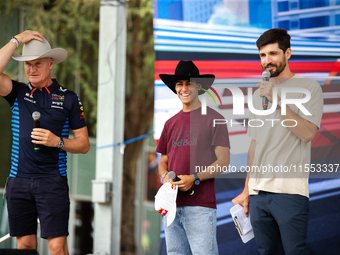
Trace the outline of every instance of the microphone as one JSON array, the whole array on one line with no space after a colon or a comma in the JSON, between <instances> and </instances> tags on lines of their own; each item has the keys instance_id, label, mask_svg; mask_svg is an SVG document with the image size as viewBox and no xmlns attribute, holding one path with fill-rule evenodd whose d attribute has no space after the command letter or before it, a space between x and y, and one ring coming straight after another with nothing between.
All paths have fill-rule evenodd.
<instances>
[{"instance_id":1,"label":"microphone","mask_svg":"<svg viewBox=\"0 0 340 255\"><path fill-rule=\"evenodd\" d=\"M41 115L40 112L36 111L34 111L32 115L33 121L33 127L36 128L40 128L40 119ZM34 151L37 152L40 150L40 146L38 144L34 144Z\"/></svg>"},{"instance_id":2,"label":"microphone","mask_svg":"<svg viewBox=\"0 0 340 255\"><path fill-rule=\"evenodd\" d=\"M262 73L263 81L270 81L270 79L271 73L267 70L266 70ZM267 110L268 106L268 100L264 95L262 98L262 105L264 110Z\"/></svg>"},{"instance_id":3,"label":"microphone","mask_svg":"<svg viewBox=\"0 0 340 255\"><path fill-rule=\"evenodd\" d=\"M168 178L176 182L182 180L174 173L176 172L170 171L169 170L167 177L168 175ZM195 193L195 191L190 188L190 189L186 191L190 196L194 195Z\"/></svg>"}]
</instances>

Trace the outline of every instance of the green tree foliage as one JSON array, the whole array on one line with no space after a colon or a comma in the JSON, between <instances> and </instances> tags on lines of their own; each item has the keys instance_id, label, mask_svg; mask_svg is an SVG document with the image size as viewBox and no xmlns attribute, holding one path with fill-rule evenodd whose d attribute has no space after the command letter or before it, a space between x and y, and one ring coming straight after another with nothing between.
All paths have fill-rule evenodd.
<instances>
[{"instance_id":1,"label":"green tree foliage","mask_svg":"<svg viewBox=\"0 0 340 255\"><path fill-rule=\"evenodd\" d=\"M89 130L90 136L94 136L96 131L97 95L97 89L96 85L98 80L98 47L99 25L99 12L100 0L2 0L0 3L0 8L3 14L10 14L15 10L19 10L19 14L24 21L24 30L36 30L43 34L50 43L52 48L61 47L66 49L68 53L68 57L66 61L60 64L55 65L53 74L61 85L78 93L83 103L85 112L85 117Z\"/></svg>"}]
</instances>

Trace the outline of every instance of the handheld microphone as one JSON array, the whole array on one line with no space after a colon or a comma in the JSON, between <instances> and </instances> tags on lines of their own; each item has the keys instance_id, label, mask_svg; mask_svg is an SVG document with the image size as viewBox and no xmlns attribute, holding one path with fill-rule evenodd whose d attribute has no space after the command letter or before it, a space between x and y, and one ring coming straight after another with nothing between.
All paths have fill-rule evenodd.
<instances>
[{"instance_id":1,"label":"handheld microphone","mask_svg":"<svg viewBox=\"0 0 340 255\"><path fill-rule=\"evenodd\" d=\"M262 73L263 81L270 81L270 79L271 73L267 70L266 70ZM267 110L268 106L268 100L264 95L262 98L262 105L264 110Z\"/></svg>"},{"instance_id":2,"label":"handheld microphone","mask_svg":"<svg viewBox=\"0 0 340 255\"><path fill-rule=\"evenodd\" d=\"M41 115L40 112L36 111L34 111L32 115L33 121L33 127L36 128L40 128L40 119ZM40 146L38 144L34 144L34 151L37 152L40 150Z\"/></svg>"},{"instance_id":3,"label":"handheld microphone","mask_svg":"<svg viewBox=\"0 0 340 255\"><path fill-rule=\"evenodd\" d=\"M169 170L167 177L168 175L168 178L176 182L182 180L174 173L176 172L170 171ZM190 189L186 191L190 196L194 195L195 193L195 191L190 188Z\"/></svg>"}]
</instances>

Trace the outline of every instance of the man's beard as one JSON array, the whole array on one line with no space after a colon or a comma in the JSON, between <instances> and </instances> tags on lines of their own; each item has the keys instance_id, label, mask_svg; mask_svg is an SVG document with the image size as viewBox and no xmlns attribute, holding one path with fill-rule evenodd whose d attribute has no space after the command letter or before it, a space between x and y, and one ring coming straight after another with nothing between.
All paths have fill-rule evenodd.
<instances>
[{"instance_id":1,"label":"man's beard","mask_svg":"<svg viewBox=\"0 0 340 255\"><path fill-rule=\"evenodd\" d=\"M268 65L264 67L262 65L263 70L266 70L267 67L276 67L275 70L267 70L270 71L271 75L271 77L276 77L281 74L281 72L285 69L286 65L286 62L285 57L282 62L277 65L275 64L268 64Z\"/></svg>"}]
</instances>

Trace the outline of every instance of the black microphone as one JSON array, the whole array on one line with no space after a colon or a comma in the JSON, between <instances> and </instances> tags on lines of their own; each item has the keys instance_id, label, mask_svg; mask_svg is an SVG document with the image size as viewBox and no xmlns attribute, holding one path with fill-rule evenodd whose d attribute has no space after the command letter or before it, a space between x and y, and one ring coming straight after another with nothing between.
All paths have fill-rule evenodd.
<instances>
[{"instance_id":1,"label":"black microphone","mask_svg":"<svg viewBox=\"0 0 340 255\"><path fill-rule=\"evenodd\" d=\"M33 127L36 128L40 128L40 119L41 115L40 112L36 111L34 111L32 115L33 121ZM38 144L34 144L34 151L37 152L40 150L40 146Z\"/></svg>"},{"instance_id":2,"label":"black microphone","mask_svg":"<svg viewBox=\"0 0 340 255\"><path fill-rule=\"evenodd\" d=\"M263 81L270 81L270 79L271 73L267 70L266 70L262 73ZM264 110L267 110L268 106L268 100L264 95L262 98L262 105Z\"/></svg>"},{"instance_id":3,"label":"black microphone","mask_svg":"<svg viewBox=\"0 0 340 255\"><path fill-rule=\"evenodd\" d=\"M170 171L169 170L167 177L168 175L168 178L176 182L182 180L174 173L176 172ZM195 193L195 191L190 188L190 189L186 191L190 196L194 195Z\"/></svg>"}]
</instances>

